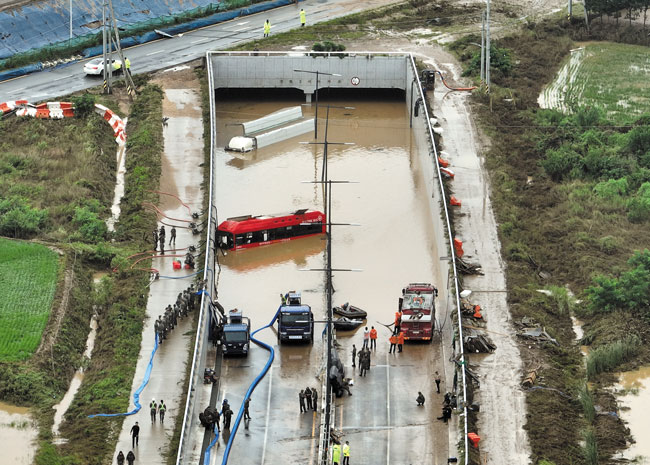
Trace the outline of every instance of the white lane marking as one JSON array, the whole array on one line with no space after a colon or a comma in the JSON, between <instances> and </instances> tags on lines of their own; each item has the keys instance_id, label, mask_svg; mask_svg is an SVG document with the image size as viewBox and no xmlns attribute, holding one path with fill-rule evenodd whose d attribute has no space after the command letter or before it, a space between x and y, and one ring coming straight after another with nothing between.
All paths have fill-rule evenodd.
<instances>
[{"instance_id":1,"label":"white lane marking","mask_svg":"<svg viewBox=\"0 0 650 465\"><path fill-rule=\"evenodd\" d=\"M208 38L203 38L205 39L195 40L197 41L192 41L191 44L205 43L214 39Z\"/></svg>"},{"instance_id":2,"label":"white lane marking","mask_svg":"<svg viewBox=\"0 0 650 465\"><path fill-rule=\"evenodd\" d=\"M238 26L244 25L250 23L250 21L243 21L245 22L240 22L235 25L239 25Z\"/></svg>"},{"instance_id":3,"label":"white lane marking","mask_svg":"<svg viewBox=\"0 0 650 465\"><path fill-rule=\"evenodd\" d=\"M273 366L270 367L269 374L269 384L267 402L267 410L266 415L265 430L263 444L262 456L261 461L261 465L265 464L264 463L266 449L268 432L269 428L270 409L272 386L272 376Z\"/></svg>"},{"instance_id":4,"label":"white lane marking","mask_svg":"<svg viewBox=\"0 0 650 465\"><path fill-rule=\"evenodd\" d=\"M386 354L386 361L387 397L387 439L386 443L387 445L386 460L386 464L389 465L390 457L390 440L391 442L390 433L391 429L390 406L390 376L389 374L390 366L388 363L388 354Z\"/></svg>"},{"instance_id":5,"label":"white lane marking","mask_svg":"<svg viewBox=\"0 0 650 465\"><path fill-rule=\"evenodd\" d=\"M146 56L149 56L154 55L159 53L163 53L166 51L164 50L160 50L146 54Z\"/></svg>"},{"instance_id":6,"label":"white lane marking","mask_svg":"<svg viewBox=\"0 0 650 465\"><path fill-rule=\"evenodd\" d=\"M15 89L11 92L18 92L22 91L26 89L24 86L23 88Z\"/></svg>"},{"instance_id":7,"label":"white lane marking","mask_svg":"<svg viewBox=\"0 0 650 465\"><path fill-rule=\"evenodd\" d=\"M245 27L243 28L238 29L231 31L234 32L239 32L243 31L248 30L251 28L249 27Z\"/></svg>"},{"instance_id":8,"label":"white lane marking","mask_svg":"<svg viewBox=\"0 0 650 465\"><path fill-rule=\"evenodd\" d=\"M51 82L54 82L62 80L71 78L72 77L73 77L72 73L71 75L67 75L63 77L52 80Z\"/></svg>"}]
</instances>

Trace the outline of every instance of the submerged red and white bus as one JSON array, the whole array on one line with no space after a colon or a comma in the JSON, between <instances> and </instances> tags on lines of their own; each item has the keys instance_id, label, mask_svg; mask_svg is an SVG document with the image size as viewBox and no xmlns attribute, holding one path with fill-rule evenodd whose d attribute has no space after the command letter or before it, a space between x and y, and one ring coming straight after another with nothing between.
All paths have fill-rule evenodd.
<instances>
[{"instance_id":1,"label":"submerged red and white bus","mask_svg":"<svg viewBox=\"0 0 650 465\"><path fill-rule=\"evenodd\" d=\"M288 241L293 239L321 234L326 232L326 221L325 216L322 212L305 209L301 209L291 213L285 214L253 216L249 215L230 218L220 224L217 231L217 246L223 249L235 250Z\"/></svg>"}]
</instances>

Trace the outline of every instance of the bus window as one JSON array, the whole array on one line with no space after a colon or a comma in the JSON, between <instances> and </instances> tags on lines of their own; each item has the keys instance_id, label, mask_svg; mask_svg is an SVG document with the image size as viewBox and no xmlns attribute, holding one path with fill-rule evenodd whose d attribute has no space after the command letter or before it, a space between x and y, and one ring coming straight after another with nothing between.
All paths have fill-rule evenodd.
<instances>
[{"instance_id":1,"label":"bus window","mask_svg":"<svg viewBox=\"0 0 650 465\"><path fill-rule=\"evenodd\" d=\"M236 236L236 245L239 246L245 244L245 236L242 234Z\"/></svg>"},{"instance_id":2,"label":"bus window","mask_svg":"<svg viewBox=\"0 0 650 465\"><path fill-rule=\"evenodd\" d=\"M264 230L263 232L262 230L262 241L266 242L267 241L269 240L269 236L268 231Z\"/></svg>"}]
</instances>

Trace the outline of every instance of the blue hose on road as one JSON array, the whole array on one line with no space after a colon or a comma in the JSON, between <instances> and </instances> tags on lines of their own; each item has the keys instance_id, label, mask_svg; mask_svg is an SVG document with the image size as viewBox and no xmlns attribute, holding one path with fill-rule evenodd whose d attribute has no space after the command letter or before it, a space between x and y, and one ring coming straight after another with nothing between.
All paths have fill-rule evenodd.
<instances>
[{"instance_id":1,"label":"blue hose on road","mask_svg":"<svg viewBox=\"0 0 650 465\"><path fill-rule=\"evenodd\" d=\"M154 343L154 347L151 353L150 359L145 372L144 378L141 385L135 392L133 396L135 408L128 412L123 413L105 414L101 413L88 415L89 418L102 417L110 417L125 416L132 415L136 413L141 409L141 405L139 401L140 394L145 388L149 381L153 365L153 359L158 347L158 338L156 334L154 337L155 341Z\"/></svg>"},{"instance_id":2,"label":"blue hose on road","mask_svg":"<svg viewBox=\"0 0 650 465\"><path fill-rule=\"evenodd\" d=\"M273 347L265 343L254 338L253 336L260 331L272 326L275 322L279 315L281 306L280 306L269 324L258 329L251 334L251 340L263 348L264 348L270 352L269 358L260 374L255 379L251 384L248 389L241 405L236 419L233 425L232 431L225 449L223 458L222 465L226 465L228 461L230 450L243 415L245 401L249 399L252 393L258 384L268 371L274 359L274 351Z\"/></svg>"},{"instance_id":3,"label":"blue hose on road","mask_svg":"<svg viewBox=\"0 0 650 465\"><path fill-rule=\"evenodd\" d=\"M203 465L209 465L210 461L210 454L211 450L215 445L217 442L219 438L219 432L217 431L215 432L213 426L213 432L215 433L215 437L210 443L206 449L204 456L204 458Z\"/></svg>"}]
</instances>

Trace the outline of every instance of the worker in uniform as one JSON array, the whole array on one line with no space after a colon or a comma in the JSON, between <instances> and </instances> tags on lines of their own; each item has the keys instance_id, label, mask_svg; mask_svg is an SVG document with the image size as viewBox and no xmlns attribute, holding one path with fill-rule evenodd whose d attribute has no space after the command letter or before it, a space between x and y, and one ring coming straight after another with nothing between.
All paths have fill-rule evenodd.
<instances>
[{"instance_id":1,"label":"worker in uniform","mask_svg":"<svg viewBox=\"0 0 650 465\"><path fill-rule=\"evenodd\" d=\"M335 465L339 465L340 461L341 452L341 448L340 444L335 444L333 445L332 454L333 464Z\"/></svg>"},{"instance_id":2,"label":"worker in uniform","mask_svg":"<svg viewBox=\"0 0 650 465\"><path fill-rule=\"evenodd\" d=\"M343 465L349 465L350 455L350 450L349 441L346 441L345 446L344 444L342 449L343 455Z\"/></svg>"},{"instance_id":3,"label":"worker in uniform","mask_svg":"<svg viewBox=\"0 0 650 465\"><path fill-rule=\"evenodd\" d=\"M164 225L161 225L159 232L159 238L161 238L163 242L164 242L166 234Z\"/></svg>"},{"instance_id":4,"label":"worker in uniform","mask_svg":"<svg viewBox=\"0 0 650 465\"><path fill-rule=\"evenodd\" d=\"M230 408L228 405L228 407L224 412L223 410L224 422L224 428L226 429L230 429L231 419L233 412Z\"/></svg>"},{"instance_id":5,"label":"worker in uniform","mask_svg":"<svg viewBox=\"0 0 650 465\"><path fill-rule=\"evenodd\" d=\"M151 422L154 423L155 423L156 419L157 409L157 405L155 401L155 398L152 398L152 400L150 403L150 408Z\"/></svg>"},{"instance_id":6,"label":"worker in uniform","mask_svg":"<svg viewBox=\"0 0 650 465\"><path fill-rule=\"evenodd\" d=\"M425 401L425 399L424 395L420 392L418 392L418 395L416 401L417 401L417 405L420 406L424 405Z\"/></svg>"},{"instance_id":7,"label":"worker in uniform","mask_svg":"<svg viewBox=\"0 0 650 465\"><path fill-rule=\"evenodd\" d=\"M312 394L312 398L313 408L314 411L317 411L318 391L314 388L311 389Z\"/></svg>"},{"instance_id":8,"label":"worker in uniform","mask_svg":"<svg viewBox=\"0 0 650 465\"><path fill-rule=\"evenodd\" d=\"M247 398L244 404L244 420L250 420L251 418L249 412L249 410L250 398Z\"/></svg>"},{"instance_id":9,"label":"worker in uniform","mask_svg":"<svg viewBox=\"0 0 650 465\"><path fill-rule=\"evenodd\" d=\"M353 343L352 354L352 366L353 368L356 367L355 362L357 351L356 347Z\"/></svg>"},{"instance_id":10,"label":"worker in uniform","mask_svg":"<svg viewBox=\"0 0 650 465\"><path fill-rule=\"evenodd\" d=\"M402 351L405 338L404 332L402 331L400 331L397 337L398 351L399 352L401 353Z\"/></svg>"},{"instance_id":11,"label":"worker in uniform","mask_svg":"<svg viewBox=\"0 0 650 465\"><path fill-rule=\"evenodd\" d=\"M264 38L269 37L270 32L271 28L271 24L269 20L270 19L267 19L264 24Z\"/></svg>"},{"instance_id":12,"label":"worker in uniform","mask_svg":"<svg viewBox=\"0 0 650 465\"><path fill-rule=\"evenodd\" d=\"M390 344L389 353L394 353L396 347L397 341L397 337L394 333L389 339Z\"/></svg>"},{"instance_id":13,"label":"worker in uniform","mask_svg":"<svg viewBox=\"0 0 650 465\"><path fill-rule=\"evenodd\" d=\"M306 411L305 406L305 395L304 390L301 390L299 393L300 412L300 413L304 413Z\"/></svg>"},{"instance_id":14,"label":"worker in uniform","mask_svg":"<svg viewBox=\"0 0 650 465\"><path fill-rule=\"evenodd\" d=\"M165 245L164 234L163 236L159 235L159 240L160 254L163 255L164 255L165 251Z\"/></svg>"},{"instance_id":15,"label":"worker in uniform","mask_svg":"<svg viewBox=\"0 0 650 465\"><path fill-rule=\"evenodd\" d=\"M395 332L398 333L399 333L401 329L401 323L402 317L403 315L401 310L399 310L399 311L395 313L395 322L394 320Z\"/></svg>"},{"instance_id":16,"label":"worker in uniform","mask_svg":"<svg viewBox=\"0 0 650 465\"><path fill-rule=\"evenodd\" d=\"M304 10L305 9L301 9L300 14L300 19L301 27L304 27L306 23L306 14Z\"/></svg>"},{"instance_id":17,"label":"worker in uniform","mask_svg":"<svg viewBox=\"0 0 650 465\"><path fill-rule=\"evenodd\" d=\"M166 409L167 408L162 399L161 400L158 409L160 421L162 424L164 421L164 420Z\"/></svg>"},{"instance_id":18,"label":"worker in uniform","mask_svg":"<svg viewBox=\"0 0 650 465\"><path fill-rule=\"evenodd\" d=\"M312 395L311 388L307 387L304 391L305 395L306 403L307 410L312 410Z\"/></svg>"},{"instance_id":19,"label":"worker in uniform","mask_svg":"<svg viewBox=\"0 0 650 465\"><path fill-rule=\"evenodd\" d=\"M370 332L370 348L376 350L377 330L372 325Z\"/></svg>"},{"instance_id":20,"label":"worker in uniform","mask_svg":"<svg viewBox=\"0 0 650 465\"><path fill-rule=\"evenodd\" d=\"M154 229L152 232L153 246L154 244L153 250L156 251L158 246L158 240L159 242L158 235L158 230L159 229L155 228Z\"/></svg>"},{"instance_id":21,"label":"worker in uniform","mask_svg":"<svg viewBox=\"0 0 650 465\"><path fill-rule=\"evenodd\" d=\"M170 247L173 241L174 245L175 247L176 233L176 228L173 226L170 232L170 239L169 243Z\"/></svg>"}]
</instances>

